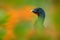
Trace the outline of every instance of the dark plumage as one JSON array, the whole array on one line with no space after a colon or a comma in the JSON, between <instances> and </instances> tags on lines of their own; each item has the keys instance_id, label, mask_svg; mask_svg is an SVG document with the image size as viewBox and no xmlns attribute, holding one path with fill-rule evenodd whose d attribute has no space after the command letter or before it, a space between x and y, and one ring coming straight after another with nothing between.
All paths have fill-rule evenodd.
<instances>
[{"instance_id":1,"label":"dark plumage","mask_svg":"<svg viewBox=\"0 0 60 40\"><path fill-rule=\"evenodd\" d=\"M41 8L35 8L35 9L31 11L39 16L41 16L45 17L45 13L43 9Z\"/></svg>"}]
</instances>

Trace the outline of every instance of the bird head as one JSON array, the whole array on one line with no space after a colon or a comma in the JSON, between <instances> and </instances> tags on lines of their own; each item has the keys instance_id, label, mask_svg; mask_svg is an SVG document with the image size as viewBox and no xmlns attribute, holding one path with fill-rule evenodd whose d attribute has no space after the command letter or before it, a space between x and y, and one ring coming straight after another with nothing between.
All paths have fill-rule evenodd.
<instances>
[{"instance_id":1,"label":"bird head","mask_svg":"<svg viewBox=\"0 0 60 40\"><path fill-rule=\"evenodd\" d=\"M45 17L45 13L43 9L41 8L36 8L31 11L37 15L37 16L41 16Z\"/></svg>"}]
</instances>

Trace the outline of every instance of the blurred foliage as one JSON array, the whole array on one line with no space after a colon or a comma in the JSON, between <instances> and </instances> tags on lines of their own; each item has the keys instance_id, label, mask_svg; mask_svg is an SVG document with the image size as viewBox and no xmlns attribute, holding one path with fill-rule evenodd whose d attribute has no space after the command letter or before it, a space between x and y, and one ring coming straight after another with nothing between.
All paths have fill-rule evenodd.
<instances>
[{"instance_id":1,"label":"blurred foliage","mask_svg":"<svg viewBox=\"0 0 60 40\"><path fill-rule=\"evenodd\" d=\"M9 4L13 6L16 6L21 7L23 4L23 6L26 5L31 5L36 6L40 7L38 6L42 7L49 6L51 4L51 0L0 0L0 4L4 4L2 5L7 4Z\"/></svg>"},{"instance_id":2,"label":"blurred foliage","mask_svg":"<svg viewBox=\"0 0 60 40\"><path fill-rule=\"evenodd\" d=\"M3 38L6 34L6 28L4 27L0 27L0 40L4 39Z\"/></svg>"},{"instance_id":3,"label":"blurred foliage","mask_svg":"<svg viewBox=\"0 0 60 40\"><path fill-rule=\"evenodd\" d=\"M14 32L18 39L20 39L20 40L25 38L26 37L28 32L30 31L28 30L32 30L32 26L33 27L31 22L29 21L23 20L15 25Z\"/></svg>"},{"instance_id":4,"label":"blurred foliage","mask_svg":"<svg viewBox=\"0 0 60 40\"><path fill-rule=\"evenodd\" d=\"M6 15L6 12L4 10L0 9L0 25L2 25L6 23L10 17L7 13Z\"/></svg>"},{"instance_id":5,"label":"blurred foliage","mask_svg":"<svg viewBox=\"0 0 60 40\"><path fill-rule=\"evenodd\" d=\"M50 27L54 27L52 25L54 25L55 26L55 28L57 30L58 34L60 32L60 0L0 0L0 5L12 5L13 7L17 7L17 8L28 5L28 6L31 5L31 6L42 7L46 11L46 17L49 17L47 19L49 19L49 22L52 22L49 24L50 25ZM5 14L5 12L3 10L0 10L0 25L3 24L7 22L7 20L10 17ZM19 28L18 26L24 26L24 25L22 25L23 23L21 23L20 25L18 24L18 26L17 26L16 31L15 30L16 34L19 36L20 36L22 33L20 35L18 33L21 33L18 31L17 30L19 30L23 32L23 35L25 30L22 30L22 29L24 29L25 27L23 28L23 27L20 27L20 29ZM27 25L26 28L28 26L27 24L29 24L29 23L27 23L25 25ZM3 31L1 32L1 35L3 34ZM58 37L58 40L60 40L59 38L60 38L60 36ZM43 40L45 39L44 37L42 38ZM50 25L51 23L52 25ZM52 10L52 13L51 10ZM53 9L54 9L54 10ZM48 13L47 12L48 12ZM48 14L48 15L47 14ZM47 20L48 21L48 20ZM52 20L52 21L51 20ZM22 28L22 29L21 28ZM20 29L21 29L21 30ZM35 40L35 39L34 40Z\"/></svg>"}]
</instances>

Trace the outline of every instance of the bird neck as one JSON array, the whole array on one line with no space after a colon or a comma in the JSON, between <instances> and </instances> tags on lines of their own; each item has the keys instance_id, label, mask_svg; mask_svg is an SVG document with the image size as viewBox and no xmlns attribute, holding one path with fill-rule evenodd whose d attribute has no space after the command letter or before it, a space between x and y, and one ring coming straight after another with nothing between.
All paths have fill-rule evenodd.
<instances>
[{"instance_id":1,"label":"bird neck","mask_svg":"<svg viewBox=\"0 0 60 40\"><path fill-rule=\"evenodd\" d=\"M41 31L37 33L39 33L44 30L44 21L45 17L41 16L39 16L37 21L37 25L36 23L38 29L37 32L38 30Z\"/></svg>"},{"instance_id":2,"label":"bird neck","mask_svg":"<svg viewBox=\"0 0 60 40\"><path fill-rule=\"evenodd\" d=\"M38 15L38 20L41 25L43 25L45 17L45 15L40 15L39 17Z\"/></svg>"},{"instance_id":3,"label":"bird neck","mask_svg":"<svg viewBox=\"0 0 60 40\"><path fill-rule=\"evenodd\" d=\"M36 31L39 35L40 34L42 33L44 29L44 24L43 26L45 17L41 16L40 15L35 23L36 28L35 26L36 30Z\"/></svg>"}]
</instances>

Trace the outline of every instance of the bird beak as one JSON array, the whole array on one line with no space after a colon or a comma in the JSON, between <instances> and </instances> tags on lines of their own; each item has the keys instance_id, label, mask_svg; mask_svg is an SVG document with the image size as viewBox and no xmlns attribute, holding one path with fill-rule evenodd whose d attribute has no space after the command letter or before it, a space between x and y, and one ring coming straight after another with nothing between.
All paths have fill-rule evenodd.
<instances>
[{"instance_id":1,"label":"bird beak","mask_svg":"<svg viewBox=\"0 0 60 40\"><path fill-rule=\"evenodd\" d=\"M35 13L34 10L31 10L31 12Z\"/></svg>"},{"instance_id":2,"label":"bird beak","mask_svg":"<svg viewBox=\"0 0 60 40\"><path fill-rule=\"evenodd\" d=\"M36 13L36 11L35 10L31 10L31 12Z\"/></svg>"}]
</instances>

